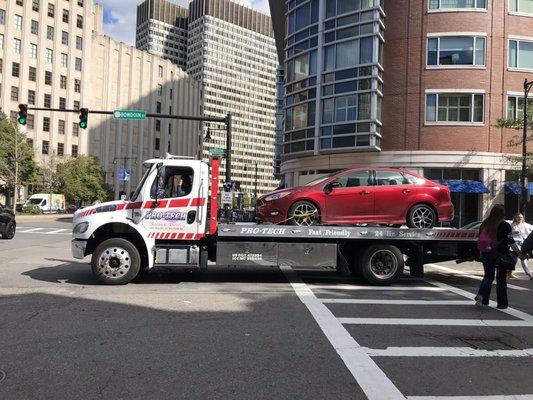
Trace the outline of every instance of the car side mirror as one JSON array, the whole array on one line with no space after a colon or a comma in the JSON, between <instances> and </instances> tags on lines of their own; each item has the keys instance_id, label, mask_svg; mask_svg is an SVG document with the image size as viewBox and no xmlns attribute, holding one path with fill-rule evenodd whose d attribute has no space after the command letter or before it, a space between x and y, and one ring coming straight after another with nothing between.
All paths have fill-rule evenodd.
<instances>
[{"instance_id":1,"label":"car side mirror","mask_svg":"<svg viewBox=\"0 0 533 400\"><path fill-rule=\"evenodd\" d=\"M333 188L337 188L341 186L339 182L335 181L327 183L324 187L324 192L328 194L332 192L335 189Z\"/></svg>"}]
</instances>

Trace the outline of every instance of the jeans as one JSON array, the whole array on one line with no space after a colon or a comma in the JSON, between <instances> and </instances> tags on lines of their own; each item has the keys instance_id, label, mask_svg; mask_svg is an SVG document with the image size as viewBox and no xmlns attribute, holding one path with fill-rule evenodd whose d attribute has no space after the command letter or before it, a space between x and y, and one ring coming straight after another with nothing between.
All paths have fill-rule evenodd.
<instances>
[{"instance_id":1,"label":"jeans","mask_svg":"<svg viewBox=\"0 0 533 400\"><path fill-rule=\"evenodd\" d=\"M527 260L521 260L521 264L524 271L527 275L530 275L530 272L528 267ZM523 243L523 241L521 240L515 240L516 243L519 248L521 248Z\"/></svg>"},{"instance_id":2,"label":"jeans","mask_svg":"<svg viewBox=\"0 0 533 400\"><path fill-rule=\"evenodd\" d=\"M478 293L482 298L482 304L488 305L493 281L496 275L497 291L497 305L503 307L508 307L506 269L498 268L495 265L496 256L494 252L489 253L482 253L481 258L484 270L484 276L479 289Z\"/></svg>"}]
</instances>

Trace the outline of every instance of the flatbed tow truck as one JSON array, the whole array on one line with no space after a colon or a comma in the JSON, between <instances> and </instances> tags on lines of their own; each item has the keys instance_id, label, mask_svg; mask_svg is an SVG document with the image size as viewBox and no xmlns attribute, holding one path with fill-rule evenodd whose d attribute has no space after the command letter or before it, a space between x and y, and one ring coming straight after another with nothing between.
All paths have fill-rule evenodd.
<instances>
[{"instance_id":1,"label":"flatbed tow truck","mask_svg":"<svg viewBox=\"0 0 533 400\"><path fill-rule=\"evenodd\" d=\"M129 200L105 203L79 210L73 216L72 255L80 260L91 254L92 273L103 284L126 284L135 278L141 270L150 270L156 267L193 271L201 271L218 266L254 266L273 267L286 266L336 270L343 275L357 274L373 285L389 285L401 276L406 264L412 276L423 277L423 264L453 260L471 260L479 257L476 249L477 231L450 229L409 229L375 226L307 226L218 223L219 159L213 158L208 162L171 157L167 159L154 159L146 161L146 172ZM176 182L186 175L191 182L187 191L176 192Z\"/></svg>"}]
</instances>

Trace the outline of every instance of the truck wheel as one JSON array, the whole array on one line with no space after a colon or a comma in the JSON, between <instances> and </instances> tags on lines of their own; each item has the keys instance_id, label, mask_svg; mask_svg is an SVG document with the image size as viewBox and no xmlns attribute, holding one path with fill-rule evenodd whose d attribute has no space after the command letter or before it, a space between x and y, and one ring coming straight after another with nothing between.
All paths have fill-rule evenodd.
<instances>
[{"instance_id":1,"label":"truck wheel","mask_svg":"<svg viewBox=\"0 0 533 400\"><path fill-rule=\"evenodd\" d=\"M318 209L313 203L303 200L305 201L299 201L292 205L289 211L289 224L293 225L304 226L309 226L316 225L320 219L320 214Z\"/></svg>"},{"instance_id":2,"label":"truck wheel","mask_svg":"<svg viewBox=\"0 0 533 400\"><path fill-rule=\"evenodd\" d=\"M407 218L407 226L410 228L415 228L430 229L435 226L437 221L437 217L435 212L431 206L424 204L419 204L412 207L409 212Z\"/></svg>"},{"instance_id":3,"label":"truck wheel","mask_svg":"<svg viewBox=\"0 0 533 400\"><path fill-rule=\"evenodd\" d=\"M398 279L403 272L404 268L404 257L397 247L390 245L374 245L369 247L363 252L360 263L360 270L362 275L366 281L374 285L389 285Z\"/></svg>"},{"instance_id":4,"label":"truck wheel","mask_svg":"<svg viewBox=\"0 0 533 400\"><path fill-rule=\"evenodd\" d=\"M2 236L3 239L7 239L9 240L14 238L16 231L16 224L12 221L10 221L6 226L3 231L1 236Z\"/></svg>"},{"instance_id":5,"label":"truck wheel","mask_svg":"<svg viewBox=\"0 0 533 400\"><path fill-rule=\"evenodd\" d=\"M117 238L107 240L98 245L92 256L91 265L93 273L100 282L110 285L120 285L127 284L137 276L140 270L140 254L136 247L129 241L125 239Z\"/></svg>"}]
</instances>

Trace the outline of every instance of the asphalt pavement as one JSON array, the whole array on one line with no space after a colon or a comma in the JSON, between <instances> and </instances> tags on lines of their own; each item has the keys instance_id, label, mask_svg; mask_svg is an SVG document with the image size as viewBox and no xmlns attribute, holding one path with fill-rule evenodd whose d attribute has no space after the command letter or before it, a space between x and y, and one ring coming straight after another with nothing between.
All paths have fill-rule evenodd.
<instances>
[{"instance_id":1,"label":"asphalt pavement","mask_svg":"<svg viewBox=\"0 0 533 400\"><path fill-rule=\"evenodd\" d=\"M493 307L475 308L472 299L480 280L480 265L473 263L457 265L451 263L427 266L426 279L413 279L406 274L396 286L373 288L352 277L341 277L330 271L294 271L290 269L215 268L202 275L157 271L125 286L101 286L92 278L88 262L74 261L70 255L70 223L66 221L21 221L13 241L0 241L0 399L411 399L532 399L533 393L533 284L520 272L509 288L510 309L502 311Z\"/></svg>"}]
</instances>

